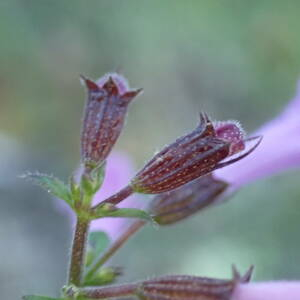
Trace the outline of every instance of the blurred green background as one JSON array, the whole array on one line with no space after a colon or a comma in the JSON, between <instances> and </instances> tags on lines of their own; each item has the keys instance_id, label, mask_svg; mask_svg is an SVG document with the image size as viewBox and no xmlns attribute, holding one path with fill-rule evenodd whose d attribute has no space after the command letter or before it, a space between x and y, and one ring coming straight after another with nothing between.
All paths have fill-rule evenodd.
<instances>
[{"instance_id":1,"label":"blurred green background","mask_svg":"<svg viewBox=\"0 0 300 300\"><path fill-rule=\"evenodd\" d=\"M65 280L70 242L70 227L66 218L57 212L50 196L16 177L26 170L39 170L66 178L77 165L79 158L79 137L84 96L84 90L78 80L80 72L95 79L109 71L120 69L134 87L143 87L145 92L130 108L127 125L116 147L130 154L135 159L137 169L159 148L195 126L200 109L206 111L217 119L239 119L249 132L277 114L294 94L300 68L299 1L253 0L166 1L26 0L9 0L0 2L0 198L0 283L1 299L12 300L29 293L57 295ZM291 171L250 185L242 190L228 203L202 213L180 224L158 230L149 227L130 241L116 257L115 262L127 269L126 280L168 273L179 273L223 277L230 276L230 264L235 263L244 271L251 263L256 265L255 280L300 279L299 256L300 197L299 171Z\"/></svg>"}]
</instances>

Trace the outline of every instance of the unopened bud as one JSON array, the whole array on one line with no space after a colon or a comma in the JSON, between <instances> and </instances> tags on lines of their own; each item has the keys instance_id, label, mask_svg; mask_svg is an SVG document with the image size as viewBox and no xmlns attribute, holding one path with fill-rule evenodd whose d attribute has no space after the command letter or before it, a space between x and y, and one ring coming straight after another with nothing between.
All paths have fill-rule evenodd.
<instances>
[{"instance_id":1,"label":"unopened bud","mask_svg":"<svg viewBox=\"0 0 300 300\"><path fill-rule=\"evenodd\" d=\"M155 196L150 205L150 211L154 216L154 220L160 225L166 225L175 223L190 216L211 205L213 205L220 195L224 192L228 185L225 181L214 179L213 175L209 174L186 184L172 191L163 193Z\"/></svg>"},{"instance_id":2,"label":"unopened bud","mask_svg":"<svg viewBox=\"0 0 300 300\"><path fill-rule=\"evenodd\" d=\"M137 294L138 297L143 300L164 300L168 299L177 300L230 300L235 287L238 283L246 283L250 280L253 269L251 266L244 276L241 276L233 266L233 278L230 280L226 280L202 277L177 275L169 276L163 276L155 279L144 281L141 285Z\"/></svg>"},{"instance_id":3,"label":"unopened bud","mask_svg":"<svg viewBox=\"0 0 300 300\"><path fill-rule=\"evenodd\" d=\"M128 105L134 97L138 95L141 91L141 89L137 89L135 90L129 89L126 79L122 76L115 73L104 75L96 82L82 76L81 78L86 87L88 92L86 105L84 115L83 125L81 137L81 153L82 161L86 168L92 169L101 164L106 159L117 140L121 132L123 127Z\"/></svg>"}]
</instances>

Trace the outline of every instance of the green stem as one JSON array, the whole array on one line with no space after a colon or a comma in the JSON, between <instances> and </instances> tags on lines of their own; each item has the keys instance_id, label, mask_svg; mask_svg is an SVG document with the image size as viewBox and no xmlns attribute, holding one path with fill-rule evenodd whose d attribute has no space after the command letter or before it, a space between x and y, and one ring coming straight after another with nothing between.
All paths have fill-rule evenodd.
<instances>
[{"instance_id":1,"label":"green stem","mask_svg":"<svg viewBox=\"0 0 300 300\"><path fill-rule=\"evenodd\" d=\"M111 258L118 249L122 247L125 242L140 229L144 226L146 222L141 220L138 220L131 224L128 228L111 246L96 262L90 269L87 273L86 275L86 279L91 279L97 270L106 262Z\"/></svg>"},{"instance_id":2,"label":"green stem","mask_svg":"<svg viewBox=\"0 0 300 300\"><path fill-rule=\"evenodd\" d=\"M80 286L83 272L84 263L87 240L87 239L90 222L91 221L78 217L77 220L75 232L73 241L71 259L69 271L69 276L68 283L73 285Z\"/></svg>"}]
</instances>

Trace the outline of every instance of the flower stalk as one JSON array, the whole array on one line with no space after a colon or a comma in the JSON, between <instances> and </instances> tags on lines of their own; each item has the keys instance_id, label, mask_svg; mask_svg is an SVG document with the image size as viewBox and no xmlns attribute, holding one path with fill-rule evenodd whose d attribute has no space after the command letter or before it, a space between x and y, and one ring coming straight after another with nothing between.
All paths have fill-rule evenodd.
<instances>
[{"instance_id":1,"label":"flower stalk","mask_svg":"<svg viewBox=\"0 0 300 300\"><path fill-rule=\"evenodd\" d=\"M134 191L132 187L131 186L127 186L125 187L115 194L111 196L105 200L101 202L93 207L93 210L95 210L99 208L105 204L111 204L115 205L126 199L128 197L134 193Z\"/></svg>"}]
</instances>

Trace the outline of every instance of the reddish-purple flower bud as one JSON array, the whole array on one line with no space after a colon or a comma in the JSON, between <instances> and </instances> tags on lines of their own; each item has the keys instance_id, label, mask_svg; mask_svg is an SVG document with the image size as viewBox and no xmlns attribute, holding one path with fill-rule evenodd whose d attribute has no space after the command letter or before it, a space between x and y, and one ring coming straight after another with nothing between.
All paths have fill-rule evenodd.
<instances>
[{"instance_id":1,"label":"reddish-purple flower bud","mask_svg":"<svg viewBox=\"0 0 300 300\"><path fill-rule=\"evenodd\" d=\"M122 76L113 72L112 74L106 74L96 82L82 76L82 80L87 88L87 100L84 115L83 125L81 137L81 154L82 162L88 167L94 167L99 165L106 159L119 136L123 127L128 105L134 97L138 95L143 90L139 89L129 89L126 79Z\"/></svg>"},{"instance_id":2,"label":"reddish-purple flower bud","mask_svg":"<svg viewBox=\"0 0 300 300\"><path fill-rule=\"evenodd\" d=\"M244 276L240 276L239 272L233 266L233 278L230 280L215 279L211 278L191 276L176 275L170 276L164 276L143 282L137 294L140 299L147 300L165 300L169 299L176 300L230 300L236 284L249 282L254 268L251 266Z\"/></svg>"},{"instance_id":3,"label":"reddish-purple flower bud","mask_svg":"<svg viewBox=\"0 0 300 300\"><path fill-rule=\"evenodd\" d=\"M167 146L150 160L146 165L135 177L132 181L132 188L137 192L155 194L166 192L172 190L197 178L208 174L217 169L228 165L239 160L252 152L258 145L261 139L255 137L256 143L250 149L236 157L231 158L231 155L238 153L245 148L245 143L250 140L243 140L244 133L237 132L238 128L235 123L227 123L226 126L220 126L215 129L214 125L205 114L200 114L201 121L198 127L189 134L179 138L173 143Z\"/></svg>"},{"instance_id":4,"label":"reddish-purple flower bud","mask_svg":"<svg viewBox=\"0 0 300 300\"><path fill-rule=\"evenodd\" d=\"M211 174L209 174L186 184L172 191L163 193L158 195L151 201L150 208L151 213L154 215L154 220L160 225L167 225L175 223L190 216L191 215L213 204L229 185L224 181L215 179Z\"/></svg>"}]
</instances>

